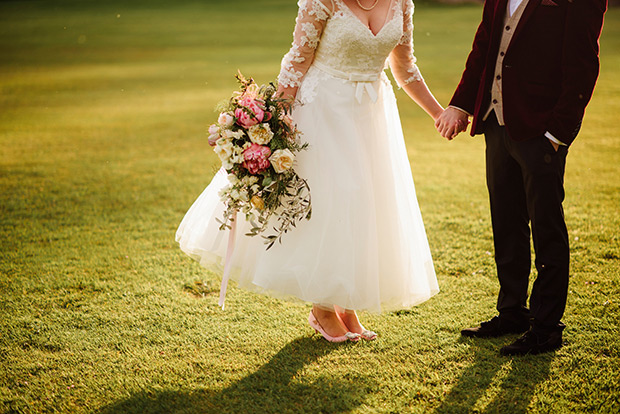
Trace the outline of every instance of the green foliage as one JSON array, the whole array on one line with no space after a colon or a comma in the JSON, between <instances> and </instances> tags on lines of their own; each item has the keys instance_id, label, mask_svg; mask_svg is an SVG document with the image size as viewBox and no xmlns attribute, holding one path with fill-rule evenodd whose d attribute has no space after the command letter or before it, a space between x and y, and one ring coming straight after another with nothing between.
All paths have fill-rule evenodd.
<instances>
[{"instance_id":1,"label":"green foliage","mask_svg":"<svg viewBox=\"0 0 620 414\"><path fill-rule=\"evenodd\" d=\"M360 315L364 324L380 334L376 342L330 344L313 334L305 321L309 307L229 288L225 313L216 306L220 273L207 271L181 253L174 241L174 231L187 209L209 181L220 162L207 144L206 126L217 114L211 109L234 90L237 68L264 84L276 78L281 58L290 45L296 5L289 0L180 2L150 1L0 1L0 310L0 413L65 413L308 413L616 412L620 411L620 287L620 214L620 128L615 121L620 110L620 13L614 8L608 14L601 43L602 73L580 135L570 150L567 168L565 210L572 242L572 267L564 347L555 354L513 358L498 357L498 348L514 338L474 340L459 338L460 329L492 315L497 292L484 172L483 139L461 136L448 143L435 134L431 120L401 92L397 93L412 169L442 293L419 307L392 313ZM416 53L425 78L442 103L447 101L458 80L481 13L480 6L440 7L418 4L416 11Z\"/></svg>"}]
</instances>

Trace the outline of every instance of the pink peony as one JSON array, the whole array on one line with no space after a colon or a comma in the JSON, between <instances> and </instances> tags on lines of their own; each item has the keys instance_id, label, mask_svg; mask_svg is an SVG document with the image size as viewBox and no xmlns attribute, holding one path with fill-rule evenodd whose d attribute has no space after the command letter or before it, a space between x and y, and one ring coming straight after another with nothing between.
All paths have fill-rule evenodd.
<instances>
[{"instance_id":1,"label":"pink peony","mask_svg":"<svg viewBox=\"0 0 620 414\"><path fill-rule=\"evenodd\" d=\"M242 166L248 170L252 174L256 174L261 172L265 170L270 167L270 163L268 159L271 154L271 151L268 147L252 143L252 145L243 151L244 163L243 161Z\"/></svg>"},{"instance_id":2,"label":"pink peony","mask_svg":"<svg viewBox=\"0 0 620 414\"><path fill-rule=\"evenodd\" d=\"M265 118L265 111L261 106L258 101L247 97L242 99L237 103L243 108L237 108L235 111L235 116L237 119L237 124L245 128L248 128L252 126L262 122ZM269 116L267 119L271 118Z\"/></svg>"}]
</instances>

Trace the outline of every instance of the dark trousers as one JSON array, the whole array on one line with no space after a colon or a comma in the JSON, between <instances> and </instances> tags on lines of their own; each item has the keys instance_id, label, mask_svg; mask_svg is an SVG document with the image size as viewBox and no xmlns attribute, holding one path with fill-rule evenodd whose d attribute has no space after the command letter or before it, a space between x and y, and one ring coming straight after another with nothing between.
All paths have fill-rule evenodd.
<instances>
[{"instance_id":1,"label":"dark trousers","mask_svg":"<svg viewBox=\"0 0 620 414\"><path fill-rule=\"evenodd\" d=\"M547 332L564 329L561 320L566 305L569 276L569 244L562 204L564 197L563 183L568 148L562 145L556 152L549 140L544 135L525 141L515 141L508 136L504 128L498 125L493 112L485 124L487 185L489 193L497 272L500 284L497 306L501 319L513 322L521 322L530 317L534 331ZM535 255L535 266L538 274L532 288L529 311L527 307L527 293L531 264L530 223Z\"/></svg>"}]
</instances>

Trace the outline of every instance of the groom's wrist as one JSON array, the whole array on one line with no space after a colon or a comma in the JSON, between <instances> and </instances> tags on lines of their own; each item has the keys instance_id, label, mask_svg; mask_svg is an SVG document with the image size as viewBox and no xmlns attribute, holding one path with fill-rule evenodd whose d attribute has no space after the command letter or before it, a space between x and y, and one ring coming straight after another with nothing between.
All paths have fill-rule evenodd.
<instances>
[{"instance_id":1,"label":"groom's wrist","mask_svg":"<svg viewBox=\"0 0 620 414\"><path fill-rule=\"evenodd\" d=\"M470 116L472 116L472 114L471 114L465 110L459 107L452 105L450 105L447 107L455 109L465 114L469 117Z\"/></svg>"}]
</instances>

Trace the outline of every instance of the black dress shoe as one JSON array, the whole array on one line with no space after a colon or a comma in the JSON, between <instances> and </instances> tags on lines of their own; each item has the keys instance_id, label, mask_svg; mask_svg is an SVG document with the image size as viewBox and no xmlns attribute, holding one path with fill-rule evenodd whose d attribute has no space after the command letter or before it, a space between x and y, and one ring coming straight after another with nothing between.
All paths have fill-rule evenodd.
<instances>
[{"instance_id":1,"label":"black dress shoe","mask_svg":"<svg viewBox=\"0 0 620 414\"><path fill-rule=\"evenodd\" d=\"M519 324L511 321L502 320L499 316L495 316L491 320L483 322L477 327L467 328L462 330L461 333L463 336L484 338L497 337L509 334L526 332L530 326L528 321Z\"/></svg>"},{"instance_id":2,"label":"black dress shoe","mask_svg":"<svg viewBox=\"0 0 620 414\"><path fill-rule=\"evenodd\" d=\"M562 345L562 331L552 332L548 334L537 333L531 330L529 330L519 338L512 344L503 347L499 350L501 355L524 355L529 354L533 355L553 351L560 348Z\"/></svg>"}]
</instances>

